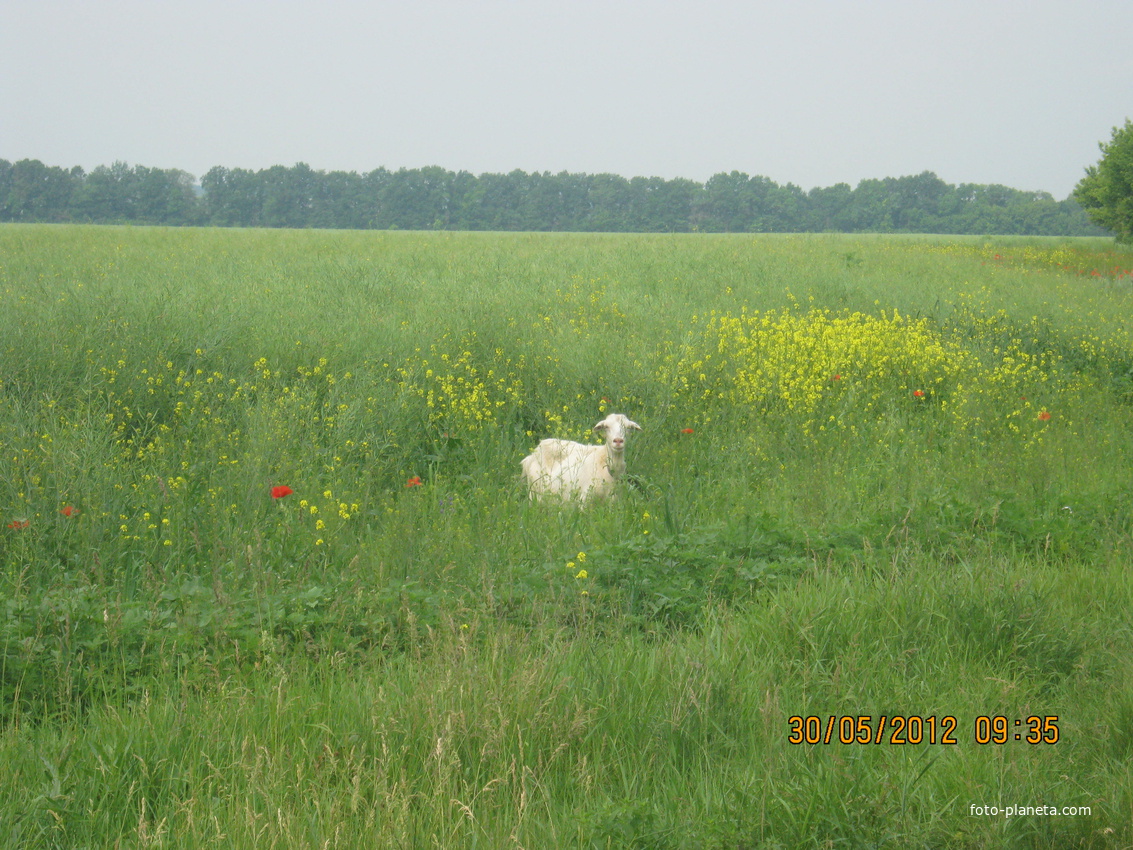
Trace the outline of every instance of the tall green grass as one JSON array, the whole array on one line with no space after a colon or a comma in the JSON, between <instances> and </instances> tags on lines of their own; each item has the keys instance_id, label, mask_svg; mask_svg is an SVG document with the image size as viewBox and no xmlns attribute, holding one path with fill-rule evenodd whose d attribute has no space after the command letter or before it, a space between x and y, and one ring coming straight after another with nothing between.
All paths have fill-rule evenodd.
<instances>
[{"instance_id":1,"label":"tall green grass","mask_svg":"<svg viewBox=\"0 0 1133 850\"><path fill-rule=\"evenodd\" d=\"M7 226L0 233L0 740L0 833L10 846L1121 847L1133 843L1130 548L1133 259L1103 242L902 238L361 233ZM582 438L606 410L626 411L646 428L629 447L629 478L617 501L584 511L529 502L517 462L543 436ZM955 744L791 744L791 716L956 716ZM1058 716L1058 743L976 743L979 716ZM971 806L1088 806L1089 815L972 816Z\"/></svg>"}]
</instances>

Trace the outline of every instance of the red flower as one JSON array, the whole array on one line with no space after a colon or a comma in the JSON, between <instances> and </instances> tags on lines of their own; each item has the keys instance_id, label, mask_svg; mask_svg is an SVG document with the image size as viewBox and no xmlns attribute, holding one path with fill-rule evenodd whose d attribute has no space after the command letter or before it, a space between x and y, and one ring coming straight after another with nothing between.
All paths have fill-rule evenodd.
<instances>
[{"instance_id":1,"label":"red flower","mask_svg":"<svg viewBox=\"0 0 1133 850\"><path fill-rule=\"evenodd\" d=\"M832 380L836 381L840 381L841 379L841 375L839 374L835 374L832 379Z\"/></svg>"},{"instance_id":2,"label":"red flower","mask_svg":"<svg viewBox=\"0 0 1133 850\"><path fill-rule=\"evenodd\" d=\"M17 530L22 529L29 527L31 521L18 519L9 523L7 527L11 529Z\"/></svg>"},{"instance_id":3,"label":"red flower","mask_svg":"<svg viewBox=\"0 0 1133 850\"><path fill-rule=\"evenodd\" d=\"M61 509L61 513L65 516L70 517L78 514L80 511L72 506L67 505Z\"/></svg>"},{"instance_id":4,"label":"red flower","mask_svg":"<svg viewBox=\"0 0 1133 850\"><path fill-rule=\"evenodd\" d=\"M916 398L923 398L925 395L925 391L918 389L913 392L913 396Z\"/></svg>"},{"instance_id":5,"label":"red flower","mask_svg":"<svg viewBox=\"0 0 1133 850\"><path fill-rule=\"evenodd\" d=\"M278 485L271 488L271 497L274 499L280 499L292 494L294 491L289 487L285 485Z\"/></svg>"},{"instance_id":6,"label":"red flower","mask_svg":"<svg viewBox=\"0 0 1133 850\"><path fill-rule=\"evenodd\" d=\"M682 435L683 434L693 434L695 429L691 428L685 428L681 430Z\"/></svg>"},{"instance_id":7,"label":"red flower","mask_svg":"<svg viewBox=\"0 0 1133 850\"><path fill-rule=\"evenodd\" d=\"M1051 413L1045 410L1038 413L1038 419L1041 421L1049 421L1051 418Z\"/></svg>"},{"instance_id":8,"label":"red flower","mask_svg":"<svg viewBox=\"0 0 1133 850\"><path fill-rule=\"evenodd\" d=\"M423 484L419 476L411 476L407 481L405 487L410 488L420 486Z\"/></svg>"}]
</instances>

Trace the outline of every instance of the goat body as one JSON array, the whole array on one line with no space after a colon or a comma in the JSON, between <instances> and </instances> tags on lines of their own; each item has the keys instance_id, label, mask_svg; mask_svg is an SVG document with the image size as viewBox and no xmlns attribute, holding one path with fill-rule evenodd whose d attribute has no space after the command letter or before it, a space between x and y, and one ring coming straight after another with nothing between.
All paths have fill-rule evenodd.
<instances>
[{"instance_id":1,"label":"goat body","mask_svg":"<svg viewBox=\"0 0 1133 850\"><path fill-rule=\"evenodd\" d=\"M639 425L621 414L611 414L594 426L594 430L605 435L605 445L587 445L563 439L546 439L541 441L536 449L521 462L532 499L551 494L565 501L577 499L584 502L592 498L605 498L612 494L616 482L625 472L625 441L628 430L642 430Z\"/></svg>"}]
</instances>

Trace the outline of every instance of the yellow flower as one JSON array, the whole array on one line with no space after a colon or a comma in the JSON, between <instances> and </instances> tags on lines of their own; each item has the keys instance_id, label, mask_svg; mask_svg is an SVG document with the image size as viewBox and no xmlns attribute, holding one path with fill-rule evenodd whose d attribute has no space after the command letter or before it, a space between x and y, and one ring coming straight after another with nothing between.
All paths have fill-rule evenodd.
<instances>
[{"instance_id":1,"label":"yellow flower","mask_svg":"<svg viewBox=\"0 0 1133 850\"><path fill-rule=\"evenodd\" d=\"M588 574L586 570L582 569L576 574L575 579L584 579L588 578Z\"/></svg>"}]
</instances>

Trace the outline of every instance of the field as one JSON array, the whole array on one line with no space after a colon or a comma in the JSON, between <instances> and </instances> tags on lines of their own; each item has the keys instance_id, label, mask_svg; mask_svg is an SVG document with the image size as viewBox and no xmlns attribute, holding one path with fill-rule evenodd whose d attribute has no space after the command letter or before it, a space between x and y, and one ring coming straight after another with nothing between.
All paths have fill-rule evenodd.
<instances>
[{"instance_id":1,"label":"field","mask_svg":"<svg viewBox=\"0 0 1133 850\"><path fill-rule=\"evenodd\" d=\"M459 848L1133 847L1133 256L1102 240L807 236L485 234L9 226L0 228L0 835L4 847ZM529 502L518 462L545 435L592 441L589 426L612 410L643 424L628 448L628 477L615 501L586 509Z\"/></svg>"}]
</instances>

